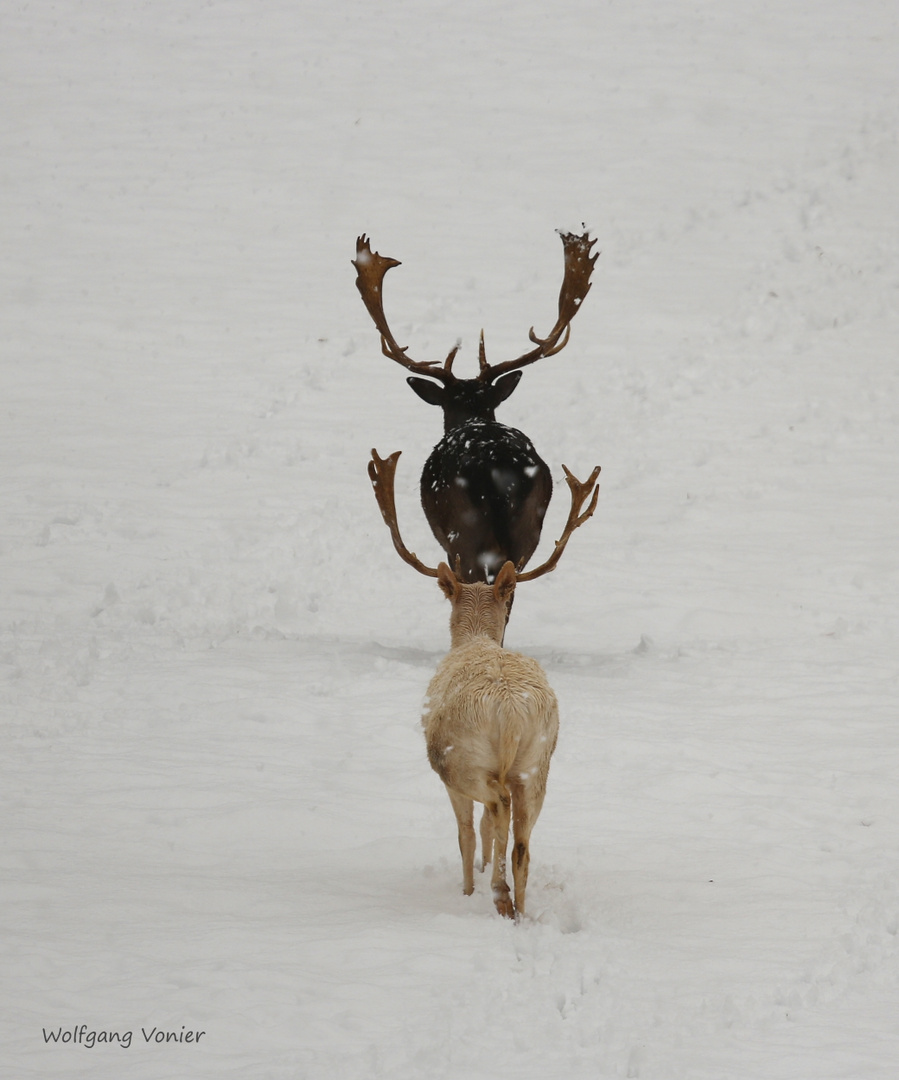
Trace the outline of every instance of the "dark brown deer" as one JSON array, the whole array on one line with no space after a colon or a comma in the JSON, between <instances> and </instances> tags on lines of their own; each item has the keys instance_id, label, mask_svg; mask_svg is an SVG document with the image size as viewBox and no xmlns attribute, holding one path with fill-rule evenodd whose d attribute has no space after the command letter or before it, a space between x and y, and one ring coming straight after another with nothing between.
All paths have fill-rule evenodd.
<instances>
[{"instance_id":1,"label":"dark brown deer","mask_svg":"<svg viewBox=\"0 0 899 1080\"><path fill-rule=\"evenodd\" d=\"M535 347L515 359L492 365L486 362L483 331L480 336L478 377L471 379L458 379L451 369L460 345L454 346L441 366L437 361L416 362L407 357L407 347L398 346L383 311L383 280L387 270L401 263L372 251L366 235L358 237L356 251L357 287L381 337L383 353L415 374L406 380L419 397L444 411L444 435L427 459L421 477L421 502L431 530L463 582L492 581L507 560L520 570L536 551L552 490L551 473L524 433L495 421L495 408L510 396L522 376L521 368L559 352L568 342L571 321L590 288L590 276L596 259L589 234L560 233L563 244L565 265L557 322L545 339L537 337L532 327L529 336Z\"/></svg>"},{"instance_id":2,"label":"dark brown deer","mask_svg":"<svg viewBox=\"0 0 899 1080\"><path fill-rule=\"evenodd\" d=\"M373 449L369 470L377 500L399 556L421 573L435 578L453 607L450 622L451 648L429 685L426 711L422 718L429 762L444 782L456 816L463 871L463 892L469 896L474 890L475 830L473 820L473 801L485 805L480 825L483 868L493 861L492 890L496 910L505 917L524 915L530 853L530 834L543 806L549 767L559 726L557 701L540 666L534 660L503 648L504 629L516 586L555 569L573 531L591 517L597 504L599 466L583 484L564 467L571 494L571 507L565 528L550 557L537 569L517 573L511 561L506 561L492 584L462 582L444 562L436 569L423 564L403 543L397 522L393 482L399 451L382 460ZM512 863L514 902L505 877L510 821L514 837Z\"/></svg>"}]
</instances>

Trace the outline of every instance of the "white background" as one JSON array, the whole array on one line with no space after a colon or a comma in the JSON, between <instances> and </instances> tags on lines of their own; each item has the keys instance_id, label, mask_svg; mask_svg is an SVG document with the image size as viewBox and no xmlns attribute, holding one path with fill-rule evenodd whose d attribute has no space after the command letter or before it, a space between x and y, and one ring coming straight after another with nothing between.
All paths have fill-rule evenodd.
<instances>
[{"instance_id":1,"label":"white background","mask_svg":"<svg viewBox=\"0 0 899 1080\"><path fill-rule=\"evenodd\" d=\"M899 471L899 13L893 0L431 2L0 2L0 734L2 991L0 1059L13 1077L450 1079L639 1077L649 1080L894 1080L899 1066L899 728L897 722ZM603 251L566 351L529 369L498 418L526 431L559 480L602 464L600 505L553 575L521 588L505 643L541 660L560 699L563 723L543 815L533 835L529 917L517 926L496 917L484 879L465 899L450 803L426 760L418 721L425 686L448 643L448 607L435 586L396 559L365 476L369 449L403 450L396 486L408 544L429 562L440 558L417 503L418 472L442 425L385 357L352 281L355 236L400 260L384 290L393 332L417 359L441 359L461 335L457 372L473 375L480 327L492 362L516 355L553 324L563 261L556 230L585 222ZM43 1028L133 1031L132 1047L47 1044L42 1032ZM140 1027L206 1031L199 1044L146 1045ZM563 483L550 508L544 544L556 537L568 507Z\"/></svg>"}]
</instances>

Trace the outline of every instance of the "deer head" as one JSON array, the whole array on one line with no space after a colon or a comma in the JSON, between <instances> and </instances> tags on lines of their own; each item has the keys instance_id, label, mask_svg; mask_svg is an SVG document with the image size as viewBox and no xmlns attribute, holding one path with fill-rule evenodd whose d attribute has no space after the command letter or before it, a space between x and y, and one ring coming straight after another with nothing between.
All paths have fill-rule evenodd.
<instances>
[{"instance_id":1,"label":"deer head","mask_svg":"<svg viewBox=\"0 0 899 1080\"><path fill-rule=\"evenodd\" d=\"M494 365L486 362L483 330L480 335L478 376L473 379L458 379L451 369L460 346L459 342L452 348L441 367L437 361L414 362L407 356L408 347L399 346L388 325L383 306L383 279L389 269L401 264L396 260L372 251L366 235L357 238L356 258L352 260L357 272L356 285L381 337L382 353L415 374L406 380L414 391L429 404L438 405L443 409L445 432L473 419L493 421L496 407L511 395L521 378L522 368L561 351L568 342L571 322L590 288L590 276L599 253L590 255L594 242L586 232L582 235L560 232L564 251L564 276L559 298L559 311L556 323L545 338L539 338L531 327L529 337L534 347L516 358Z\"/></svg>"},{"instance_id":2,"label":"deer head","mask_svg":"<svg viewBox=\"0 0 899 1080\"><path fill-rule=\"evenodd\" d=\"M450 621L451 644L454 648L475 637L484 636L501 645L516 584L515 566L509 561L503 566L492 585L481 583L462 583L446 563L440 563L437 569L437 582L452 606Z\"/></svg>"}]
</instances>

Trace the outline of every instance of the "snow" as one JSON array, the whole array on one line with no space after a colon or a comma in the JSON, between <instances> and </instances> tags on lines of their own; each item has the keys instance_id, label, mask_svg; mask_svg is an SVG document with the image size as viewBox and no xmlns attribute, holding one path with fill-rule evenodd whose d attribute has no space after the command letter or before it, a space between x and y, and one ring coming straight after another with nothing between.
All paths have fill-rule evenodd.
<instances>
[{"instance_id":1,"label":"snow","mask_svg":"<svg viewBox=\"0 0 899 1080\"><path fill-rule=\"evenodd\" d=\"M104 3L5 4L0 42L0 246L2 250L0 581L2 972L0 1064L13 1077L381 1078L640 1077L646 1080L893 1080L899 1055L899 726L897 722L899 377L898 12L887 0L718 3L410 4ZM602 252L566 350L529 368L499 419L526 432L557 477L603 464L600 504L553 574L519 589L505 644L541 662L560 701L561 729L543 811L532 838L527 920L517 926L494 915L488 880L464 898L452 810L426 759L419 721L426 686L449 642L448 607L435 586L397 560L365 474L370 449L405 451L396 497L406 543L428 563L441 557L418 506L417 473L442 432L387 358L352 282L355 237L406 264L384 295L391 327L420 356L464 335L459 376L476 373L477 331L486 326L497 361L520 354L529 326L552 326L562 271L557 226L589 220ZM83 1028L124 1038L122 1043L49 1042L42 1032ZM568 508L556 491L543 544L558 534ZM198 1042L146 1042L153 1031L206 1033Z\"/></svg>"}]
</instances>

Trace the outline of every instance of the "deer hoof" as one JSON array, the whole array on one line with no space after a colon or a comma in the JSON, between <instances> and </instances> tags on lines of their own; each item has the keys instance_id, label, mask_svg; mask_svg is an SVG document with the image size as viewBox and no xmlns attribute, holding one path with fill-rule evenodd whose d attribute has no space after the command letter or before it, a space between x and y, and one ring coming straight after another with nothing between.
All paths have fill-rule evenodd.
<instances>
[{"instance_id":1,"label":"deer hoof","mask_svg":"<svg viewBox=\"0 0 899 1080\"><path fill-rule=\"evenodd\" d=\"M515 917L515 911L509 890L506 888L505 890L499 889L495 889L493 895L494 903L497 911L501 916L511 919Z\"/></svg>"}]
</instances>

